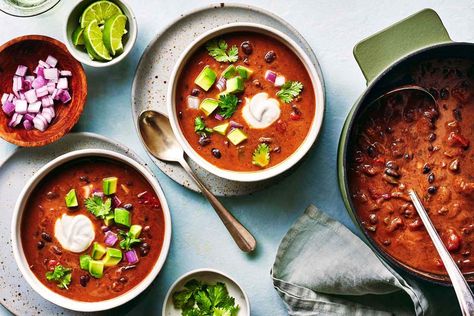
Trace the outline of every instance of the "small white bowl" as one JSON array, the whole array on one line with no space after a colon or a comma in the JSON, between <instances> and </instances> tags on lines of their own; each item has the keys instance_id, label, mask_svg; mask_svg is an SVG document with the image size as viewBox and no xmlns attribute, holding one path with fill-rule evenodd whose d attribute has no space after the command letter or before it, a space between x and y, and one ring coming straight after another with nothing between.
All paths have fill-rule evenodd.
<instances>
[{"instance_id":1,"label":"small white bowl","mask_svg":"<svg viewBox=\"0 0 474 316\"><path fill-rule=\"evenodd\" d=\"M269 26L254 23L244 22L227 24L213 29L201 35L186 48L179 58L171 74L170 82L167 93L167 109L172 128L174 133L187 155L200 166L211 173L223 178L234 181L245 182L251 182L260 181L274 177L284 172L289 169L302 159L312 146L316 140L322 125L324 115L325 103L324 91L321 79L314 65L309 57L302 48L287 35ZM312 81L316 104L315 115L310 129L305 139L294 153L280 163L269 168L257 171L245 171L247 172L227 170L217 167L203 158L194 150L185 137L179 125L176 107L176 86L182 71L188 60L198 48L211 39L218 37L224 34L236 32L247 32L260 33L278 40L292 50L301 61L305 67Z\"/></svg>"},{"instance_id":2,"label":"small white bowl","mask_svg":"<svg viewBox=\"0 0 474 316\"><path fill-rule=\"evenodd\" d=\"M172 284L166 295L163 306L162 316L180 316L182 311L174 307L172 296L174 292L184 289L184 284L190 280L194 279L208 283L213 284L217 282L221 282L225 284L228 290L230 296L235 297L235 303L240 306L238 316L250 316L250 305L248 297L242 288L234 279L222 272L212 269L196 269L185 274Z\"/></svg>"},{"instance_id":3,"label":"small white bowl","mask_svg":"<svg viewBox=\"0 0 474 316\"><path fill-rule=\"evenodd\" d=\"M14 257L20 271L27 282L35 291L45 299L55 304L67 309L84 312L94 312L110 309L126 303L140 294L149 286L159 273L167 257L171 238L171 219L169 209L163 192L155 177L144 167L139 163L128 157L109 150L95 149L84 149L75 151L62 155L43 166L30 180L25 186L18 198L13 215L11 226L11 233L12 245ZM26 259L22 245L21 238L21 222L25 207L31 194L42 179L55 169L72 160L86 157L103 157L114 160L132 167L143 176L154 189L161 203L164 219L165 226L164 239L162 249L157 261L150 272L138 285L126 292L112 299L95 302L87 302L74 300L63 296L54 292L40 282L31 270Z\"/></svg>"},{"instance_id":4,"label":"small white bowl","mask_svg":"<svg viewBox=\"0 0 474 316\"><path fill-rule=\"evenodd\" d=\"M130 6L121 0L109 0L119 6L123 13L123 14L127 16L127 22L126 26L127 32L122 38L124 49L122 53L116 57L114 57L109 61L98 61L92 60L84 49L76 47L72 41L72 33L79 25L79 20L82 12L91 4L99 0L85 0L83 1L79 1L72 9L67 18L65 29L65 42L69 51L76 59L82 63L92 67L106 67L114 65L118 63L126 57L132 49L136 41L138 29L136 18Z\"/></svg>"}]
</instances>

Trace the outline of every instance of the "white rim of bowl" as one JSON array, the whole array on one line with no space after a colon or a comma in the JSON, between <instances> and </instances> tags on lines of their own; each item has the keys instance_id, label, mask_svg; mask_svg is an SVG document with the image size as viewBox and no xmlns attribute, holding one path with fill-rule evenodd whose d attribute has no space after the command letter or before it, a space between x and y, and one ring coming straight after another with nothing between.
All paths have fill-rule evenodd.
<instances>
[{"instance_id":1,"label":"white rim of bowl","mask_svg":"<svg viewBox=\"0 0 474 316\"><path fill-rule=\"evenodd\" d=\"M110 66L114 65L118 63L126 57L130 52L134 46L137 38L138 29L138 25L133 11L129 5L123 1L117 0L110 0L119 6L122 10L125 16L126 14L129 25L133 24L133 32L128 30L129 39L124 47L124 51L118 56L113 58L109 61L99 61L91 60L87 55L80 54L77 48L72 44L71 35L73 34L68 34L68 28L67 28L69 19L72 13L80 7L84 5L84 1L80 1L69 11L64 28L65 43L68 50L73 57L80 62L84 64L92 67L101 68ZM88 5L100 0L90 0Z\"/></svg>"},{"instance_id":2,"label":"white rim of bowl","mask_svg":"<svg viewBox=\"0 0 474 316\"><path fill-rule=\"evenodd\" d=\"M309 57L299 45L287 35L271 27L262 24L243 22L237 22L224 25L208 31L196 38L183 52L180 56L173 69L170 82L167 93L167 109L173 131L179 142L188 156L200 166L211 173L223 178L230 180L242 182L252 182L265 180L276 176L288 170L300 161L311 148L316 141L322 126L325 109L325 102L324 91L320 77L314 65ZM200 156L191 146L184 136L179 125L176 113L175 96L177 82L180 74L187 61L198 48L206 41L215 37L225 34L240 31L252 31L258 33L262 33L277 39L293 51L304 65L309 75L312 82L315 95L315 113L311 127L303 141L294 153L278 164L270 168L257 171L236 171L228 170L217 167Z\"/></svg>"},{"instance_id":3,"label":"white rim of bowl","mask_svg":"<svg viewBox=\"0 0 474 316\"><path fill-rule=\"evenodd\" d=\"M243 293L246 306L249 316L250 314L250 302L248 297L242 286L233 278L221 271L215 269L209 268L201 268L192 270L180 276L170 287L167 293L163 302L162 312L162 316L166 316L166 309L167 303L176 287L181 281L195 274L206 272L214 273L222 276L232 281L239 289Z\"/></svg>"},{"instance_id":4,"label":"white rim of bowl","mask_svg":"<svg viewBox=\"0 0 474 316\"><path fill-rule=\"evenodd\" d=\"M13 252L16 263L23 276L29 285L41 296L45 299L61 307L71 310L83 312L93 312L107 310L124 304L136 297L151 285L161 270L165 262L168 255L171 239L171 217L168 205L164 194L157 180L150 171L133 159L126 156L109 150L99 149L81 149L62 155L51 161L38 170L34 176L30 179L21 192L14 209L11 226L11 235ZM24 209L28 199L38 184L52 171L66 163L73 160L87 157L102 157L115 160L121 163L125 163L133 168L143 176L152 187L159 198L164 217L165 229L163 243L160 254L153 268L141 282L131 289L124 293L114 298L102 301L94 302L86 302L71 299L54 292L44 285L39 280L29 268L26 260L21 242L21 223Z\"/></svg>"}]
</instances>

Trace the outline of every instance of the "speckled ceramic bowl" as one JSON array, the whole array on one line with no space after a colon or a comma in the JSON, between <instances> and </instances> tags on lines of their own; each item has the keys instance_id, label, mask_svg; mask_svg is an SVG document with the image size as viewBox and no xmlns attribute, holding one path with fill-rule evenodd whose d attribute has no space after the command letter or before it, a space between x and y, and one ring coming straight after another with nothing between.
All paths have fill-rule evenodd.
<instances>
[{"instance_id":1,"label":"speckled ceramic bowl","mask_svg":"<svg viewBox=\"0 0 474 316\"><path fill-rule=\"evenodd\" d=\"M58 157L45 165L29 180L20 194L16 204L12 219L11 228L11 234L13 253L18 267L28 284L40 295L45 299L55 304L67 309L84 312L94 312L110 309L126 303L140 294L149 286L159 273L167 257L171 238L171 218L167 202L163 192L159 184L150 171L134 160L121 154L109 150L97 149L84 149L71 152ZM132 167L144 177L154 189L161 203L164 216L165 225L164 240L161 252L154 266L149 274L136 286L130 290L112 299L95 302L86 302L74 300L63 296L52 291L40 282L31 270L26 259L22 245L21 238L21 223L23 214L29 197L41 180L51 172L67 162L84 157L103 157L114 160Z\"/></svg>"},{"instance_id":2,"label":"speckled ceramic bowl","mask_svg":"<svg viewBox=\"0 0 474 316\"><path fill-rule=\"evenodd\" d=\"M260 24L245 22L233 23L218 27L206 32L193 41L181 55L176 64L172 72L167 95L167 109L174 133L188 156L200 166L209 172L225 179L242 182L252 182L265 180L279 175L289 169L302 159L312 146L316 140L322 125L325 105L322 81L317 71L310 58L301 47L285 34L271 27ZM316 106L315 114L312 125L305 139L296 151L285 160L278 164L269 168L257 171L242 172L223 169L217 167L200 156L192 147L186 139L179 125L175 103L176 97L176 86L181 73L188 60L196 50L209 40L224 34L236 32L247 32L260 33L275 38L288 47L299 57L311 78L315 94Z\"/></svg>"}]
</instances>

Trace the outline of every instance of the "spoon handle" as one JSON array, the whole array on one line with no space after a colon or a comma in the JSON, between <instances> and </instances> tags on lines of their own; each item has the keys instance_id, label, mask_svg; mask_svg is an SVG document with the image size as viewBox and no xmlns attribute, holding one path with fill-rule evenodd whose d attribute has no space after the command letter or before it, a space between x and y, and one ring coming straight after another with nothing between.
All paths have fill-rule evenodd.
<instances>
[{"instance_id":1,"label":"spoon handle","mask_svg":"<svg viewBox=\"0 0 474 316\"><path fill-rule=\"evenodd\" d=\"M418 213L439 254L451 280L462 311L462 315L470 316L474 315L474 296L466 280L444 245L429 217L418 196L415 191L409 190L409 194Z\"/></svg>"},{"instance_id":2,"label":"spoon handle","mask_svg":"<svg viewBox=\"0 0 474 316\"><path fill-rule=\"evenodd\" d=\"M213 207L217 214L220 218L228 230L234 240L237 244L240 249L245 252L252 252L256 247L256 240L248 230L232 215L218 199L214 196L204 184L195 174L186 161L183 157L179 162L186 171L193 179L199 187L204 195Z\"/></svg>"}]
</instances>

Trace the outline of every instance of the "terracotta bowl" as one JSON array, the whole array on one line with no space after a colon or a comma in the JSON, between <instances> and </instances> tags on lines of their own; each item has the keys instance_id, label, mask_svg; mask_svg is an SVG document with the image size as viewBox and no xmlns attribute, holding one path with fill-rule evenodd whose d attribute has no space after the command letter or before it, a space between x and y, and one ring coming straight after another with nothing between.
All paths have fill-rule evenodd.
<instances>
[{"instance_id":1,"label":"terracotta bowl","mask_svg":"<svg viewBox=\"0 0 474 316\"><path fill-rule=\"evenodd\" d=\"M12 128L8 127L9 118L0 109L0 137L13 144L24 147L32 147L43 146L59 139L73 128L79 119L85 105L87 93L87 82L83 67L68 51L63 43L59 41L49 37L38 35L29 35L15 38L0 46L0 94L12 92L12 83L13 77L18 65L21 64L28 67L28 73L35 69L40 59L44 61L49 54L58 59L58 68L65 70L70 70L73 74L69 82L70 92L72 99L68 104L64 105L55 105L56 115L48 128L44 132L34 129L30 130L26 130L21 127Z\"/></svg>"}]
</instances>

